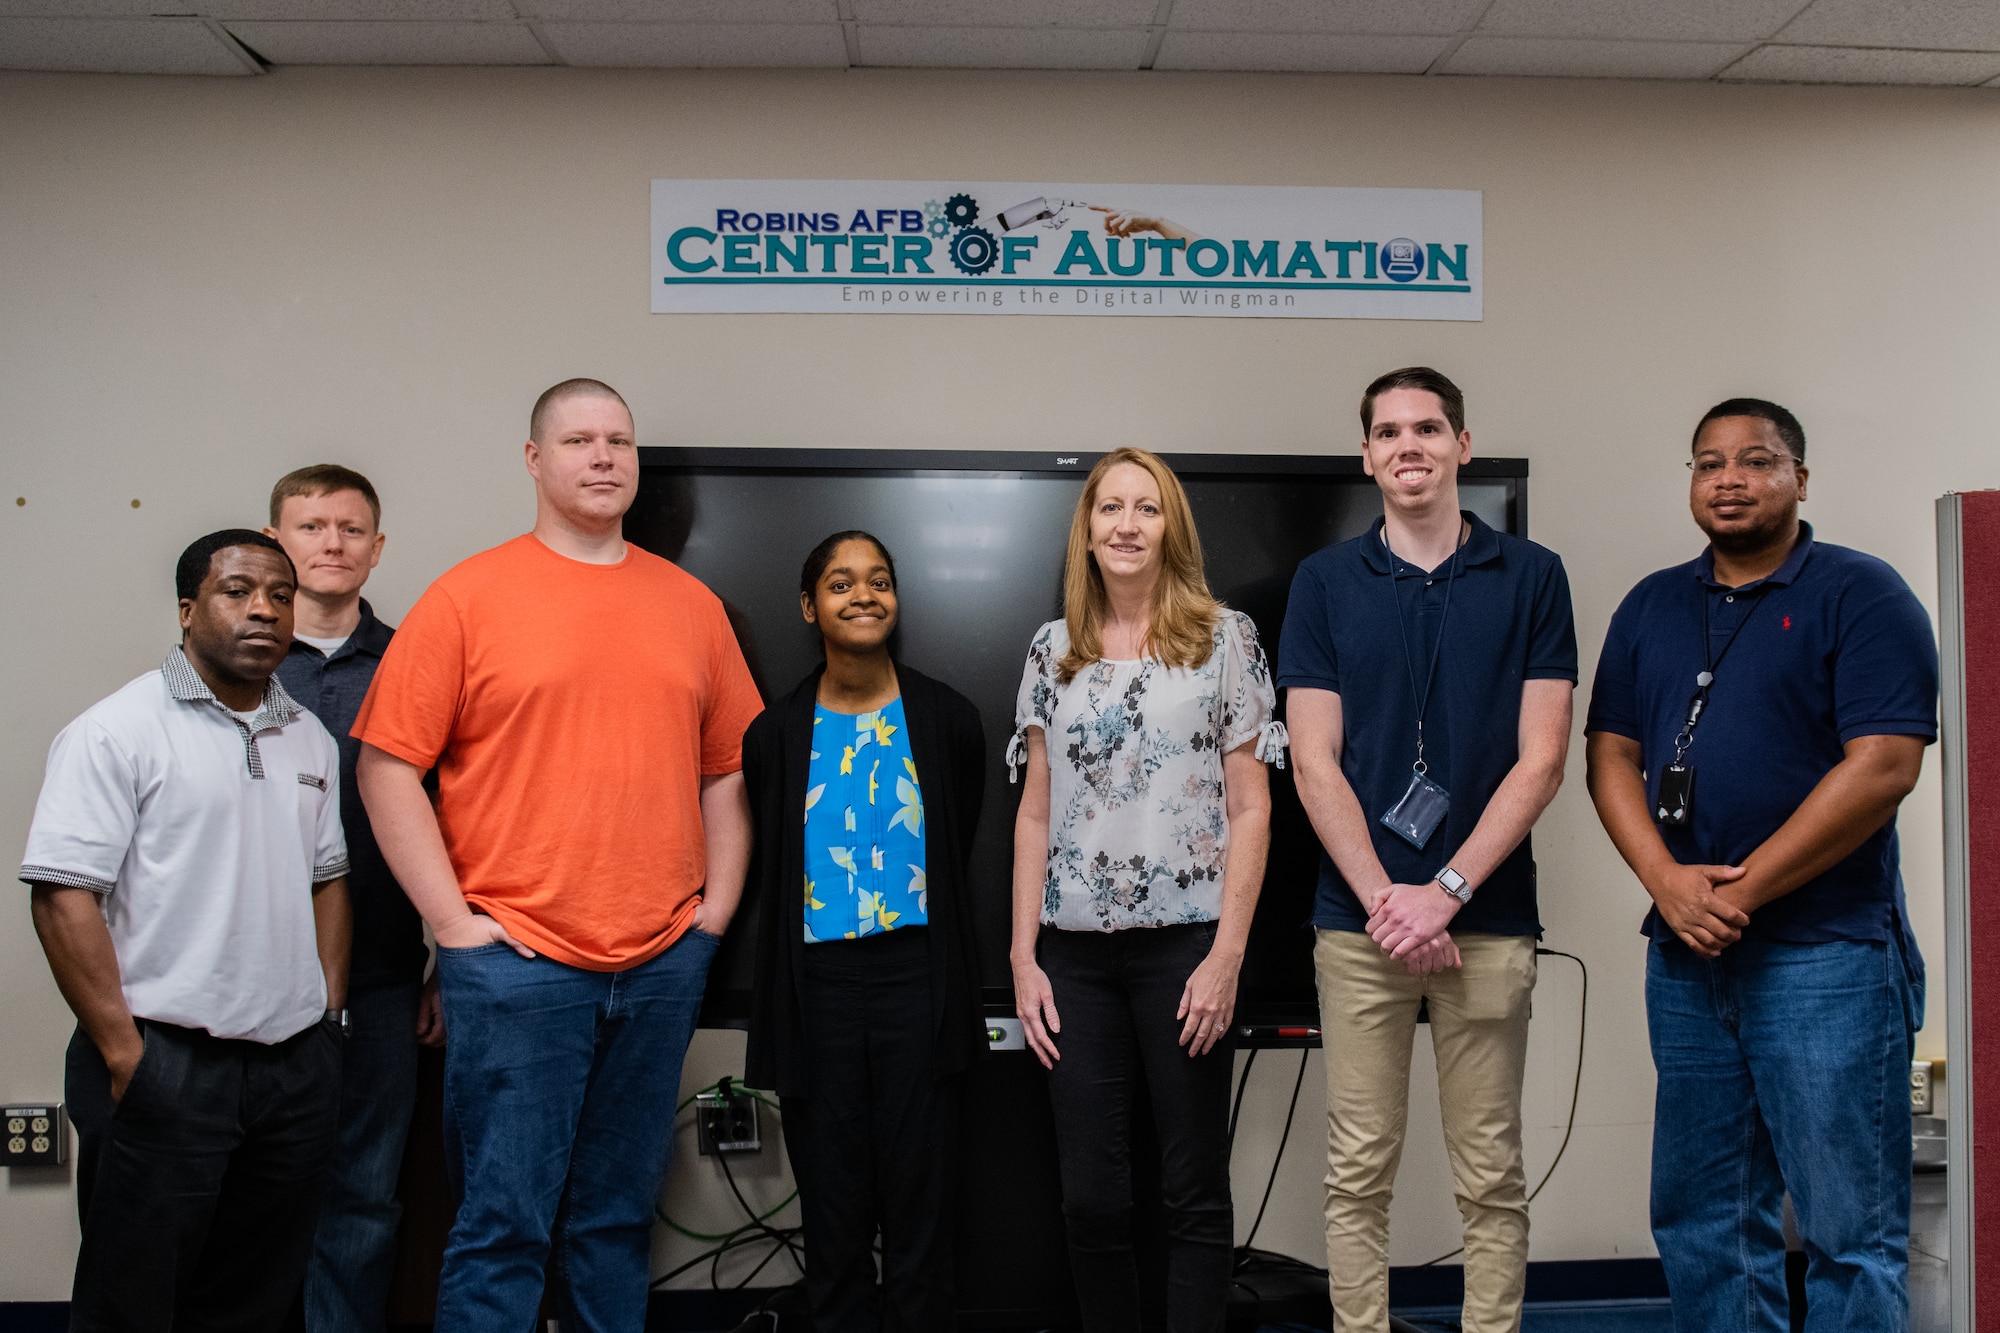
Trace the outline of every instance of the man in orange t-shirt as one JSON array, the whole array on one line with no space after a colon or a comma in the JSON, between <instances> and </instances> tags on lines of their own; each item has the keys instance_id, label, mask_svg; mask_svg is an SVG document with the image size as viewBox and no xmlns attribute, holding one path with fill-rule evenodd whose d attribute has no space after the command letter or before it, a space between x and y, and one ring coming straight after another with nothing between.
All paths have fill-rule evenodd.
<instances>
[{"instance_id":1,"label":"man in orange t-shirt","mask_svg":"<svg viewBox=\"0 0 2000 1333\"><path fill-rule=\"evenodd\" d=\"M464 1188L445 1254L436 1319L438 1333L529 1327L536 1316L553 1228L566 1283L563 1323L584 1330L625 1333L644 1325L653 1209L667 1168L680 1072L715 948L739 900L750 853L749 813L740 768L740 737L762 706L719 599L672 563L625 543L621 525L639 481L633 422L624 400L605 384L581 378L553 386L535 403L525 455L538 497L534 531L466 560L438 578L410 612L384 656L356 722L361 793L386 861L435 934L445 1023L448 1162ZM440 797L434 809L421 780L435 765Z\"/></svg>"}]
</instances>

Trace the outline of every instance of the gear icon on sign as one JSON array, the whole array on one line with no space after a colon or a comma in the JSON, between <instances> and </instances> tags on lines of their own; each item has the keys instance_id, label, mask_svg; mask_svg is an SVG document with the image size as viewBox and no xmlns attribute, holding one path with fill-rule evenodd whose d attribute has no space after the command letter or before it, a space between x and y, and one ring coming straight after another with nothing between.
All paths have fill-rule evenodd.
<instances>
[{"instance_id":1,"label":"gear icon on sign","mask_svg":"<svg viewBox=\"0 0 2000 1333\"><path fill-rule=\"evenodd\" d=\"M967 194L957 193L947 199L944 205L943 216L955 227L969 227L979 217L979 208L976 200Z\"/></svg>"},{"instance_id":2,"label":"gear icon on sign","mask_svg":"<svg viewBox=\"0 0 2000 1333\"><path fill-rule=\"evenodd\" d=\"M929 220L927 228L930 235L936 238L942 238L948 235L952 229L949 223L941 216L936 216Z\"/></svg>"},{"instance_id":3,"label":"gear icon on sign","mask_svg":"<svg viewBox=\"0 0 2000 1333\"><path fill-rule=\"evenodd\" d=\"M990 232L979 226L966 226L950 242L948 253L953 264L962 272L970 276L982 275L993 267L998 257L998 244Z\"/></svg>"},{"instance_id":4,"label":"gear icon on sign","mask_svg":"<svg viewBox=\"0 0 2000 1333\"><path fill-rule=\"evenodd\" d=\"M927 219L933 219L943 216L943 204L936 200L928 200L923 206L923 210Z\"/></svg>"}]
</instances>

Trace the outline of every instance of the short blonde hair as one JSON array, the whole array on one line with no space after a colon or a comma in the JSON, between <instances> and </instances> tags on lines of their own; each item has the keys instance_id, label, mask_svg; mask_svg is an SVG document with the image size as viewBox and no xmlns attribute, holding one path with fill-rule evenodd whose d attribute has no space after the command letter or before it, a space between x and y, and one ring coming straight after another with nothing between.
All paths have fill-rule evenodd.
<instances>
[{"instance_id":1,"label":"short blonde hair","mask_svg":"<svg viewBox=\"0 0 2000 1333\"><path fill-rule=\"evenodd\" d=\"M1171 468L1154 453L1126 446L1105 454L1090 473L1074 514L1068 543L1064 584L1064 612L1070 647L1057 665L1058 680L1066 685L1081 668L1103 658L1102 629L1108 603L1103 581L1090 547L1090 523L1100 485L1111 469L1131 463L1148 471L1159 488L1164 530L1161 546L1162 570L1154 595L1143 652L1168 666L1194 668L1205 664L1213 650L1213 632L1222 607L1208 589L1198 534L1184 489Z\"/></svg>"}]
</instances>

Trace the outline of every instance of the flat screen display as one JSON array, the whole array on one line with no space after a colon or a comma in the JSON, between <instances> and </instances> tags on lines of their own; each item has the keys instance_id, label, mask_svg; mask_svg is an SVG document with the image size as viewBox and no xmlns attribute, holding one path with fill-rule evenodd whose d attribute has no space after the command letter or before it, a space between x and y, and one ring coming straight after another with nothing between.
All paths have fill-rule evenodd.
<instances>
[{"instance_id":1,"label":"flat screen display","mask_svg":"<svg viewBox=\"0 0 2000 1333\"><path fill-rule=\"evenodd\" d=\"M992 1014L1012 1014L1008 944L1013 822L1019 795L1003 764L1027 650L1039 625L1060 615L1064 553L1071 516L1096 455L650 448L642 450L642 484L625 532L634 543L677 562L713 590L726 605L753 676L768 702L790 691L819 661L819 636L799 615L798 581L803 558L822 537L845 528L871 531L887 545L897 562L900 608L895 655L956 688L978 707L985 727L988 776L971 877L986 1001ZM1381 512L1379 493L1353 456L1167 455L1189 492L1212 592L1253 619L1275 670L1287 594L1298 561L1321 547L1366 532ZM1309 919L1321 851L1297 799L1290 768L1272 772L1273 844L1240 984L1239 1022L1312 1026L1316 1013ZM1463 504L1499 530L1523 533L1526 519L1525 461L1477 460L1460 475ZM736 923L712 971L704 1024L740 1027L750 1014L752 919Z\"/></svg>"}]
</instances>

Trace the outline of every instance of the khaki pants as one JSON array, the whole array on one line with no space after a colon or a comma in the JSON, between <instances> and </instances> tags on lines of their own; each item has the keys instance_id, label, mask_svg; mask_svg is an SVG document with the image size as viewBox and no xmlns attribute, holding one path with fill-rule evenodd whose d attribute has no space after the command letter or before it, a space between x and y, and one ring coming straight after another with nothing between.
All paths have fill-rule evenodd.
<instances>
[{"instance_id":1,"label":"khaki pants","mask_svg":"<svg viewBox=\"0 0 2000 1333\"><path fill-rule=\"evenodd\" d=\"M1537 976L1534 937L1454 934L1464 966L1423 977L1412 976L1362 932L1319 930L1315 950L1327 1082L1328 1148L1326 1223L1331 1296L1337 1333L1386 1333L1388 1326L1387 1240L1389 1207L1407 1125L1409 1070L1419 1002L1428 999L1444 1129L1465 1242L1464 1333L1511 1333L1519 1328L1529 1240L1521 1135L1521 1104L1531 993Z\"/></svg>"}]
</instances>

